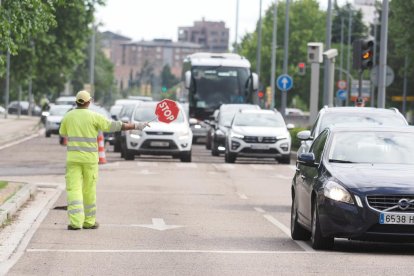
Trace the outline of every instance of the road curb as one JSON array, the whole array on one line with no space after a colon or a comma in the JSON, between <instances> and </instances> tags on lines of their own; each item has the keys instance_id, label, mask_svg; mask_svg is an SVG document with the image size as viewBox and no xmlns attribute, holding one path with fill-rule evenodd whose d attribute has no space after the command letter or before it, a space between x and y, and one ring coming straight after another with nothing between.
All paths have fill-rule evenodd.
<instances>
[{"instance_id":1,"label":"road curb","mask_svg":"<svg viewBox=\"0 0 414 276\"><path fill-rule=\"evenodd\" d=\"M20 190L16 192L13 196L0 206L0 226L4 224L7 220L12 218L23 205L33 196L34 196L37 190L37 186L33 184L25 183L23 183L24 185Z\"/></svg>"}]
</instances>

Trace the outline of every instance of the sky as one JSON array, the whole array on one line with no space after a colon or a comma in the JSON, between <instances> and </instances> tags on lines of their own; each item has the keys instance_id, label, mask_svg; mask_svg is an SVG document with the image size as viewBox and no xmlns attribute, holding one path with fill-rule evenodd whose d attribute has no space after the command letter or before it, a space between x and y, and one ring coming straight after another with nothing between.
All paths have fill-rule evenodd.
<instances>
[{"instance_id":1,"label":"sky","mask_svg":"<svg viewBox=\"0 0 414 276\"><path fill-rule=\"evenodd\" d=\"M96 15L97 21L101 23L100 31L110 31L121 34L130 38L135 41L140 40L151 40L155 38L166 38L176 41L178 34L178 27L187 26L192 26L194 21L199 21L204 17L206 21L224 21L230 30L230 45L235 41L236 11L236 0L106 0L106 6L99 8ZM252 32L259 17L260 0L239 0L239 16L238 41L247 32ZM262 16L273 1L275 0L262 0ZM322 10L327 8L327 0L319 0ZM346 0L338 0L338 4L341 5L347 2Z\"/></svg>"}]
</instances>

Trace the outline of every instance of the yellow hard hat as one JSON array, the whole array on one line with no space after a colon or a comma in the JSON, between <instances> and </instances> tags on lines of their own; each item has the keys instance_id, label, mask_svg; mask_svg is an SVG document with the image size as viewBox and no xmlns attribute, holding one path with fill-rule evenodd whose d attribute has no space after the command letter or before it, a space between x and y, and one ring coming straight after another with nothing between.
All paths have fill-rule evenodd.
<instances>
[{"instance_id":1,"label":"yellow hard hat","mask_svg":"<svg viewBox=\"0 0 414 276\"><path fill-rule=\"evenodd\" d=\"M88 92L84 90L80 91L79 91L76 96L76 102L80 104L83 104L90 101L92 99L89 92Z\"/></svg>"}]
</instances>

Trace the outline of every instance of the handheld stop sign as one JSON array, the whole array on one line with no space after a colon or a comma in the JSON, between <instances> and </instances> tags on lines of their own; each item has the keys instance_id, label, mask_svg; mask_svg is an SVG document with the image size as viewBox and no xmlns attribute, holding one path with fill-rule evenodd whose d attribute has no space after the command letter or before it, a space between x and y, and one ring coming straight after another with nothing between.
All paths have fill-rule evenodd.
<instances>
[{"instance_id":1,"label":"handheld stop sign","mask_svg":"<svg viewBox=\"0 0 414 276\"><path fill-rule=\"evenodd\" d=\"M168 99L165 99L161 101L156 105L155 114L160 122L169 123L170 123L177 119L179 113L179 109L176 102Z\"/></svg>"}]
</instances>

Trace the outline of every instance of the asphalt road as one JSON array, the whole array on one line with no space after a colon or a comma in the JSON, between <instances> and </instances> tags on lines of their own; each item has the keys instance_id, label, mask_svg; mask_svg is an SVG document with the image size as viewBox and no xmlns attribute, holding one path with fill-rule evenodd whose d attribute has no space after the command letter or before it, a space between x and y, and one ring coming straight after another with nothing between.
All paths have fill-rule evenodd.
<instances>
[{"instance_id":1,"label":"asphalt road","mask_svg":"<svg viewBox=\"0 0 414 276\"><path fill-rule=\"evenodd\" d=\"M412 262L414 248L413 244L384 244L337 240L333 251L314 251L307 242L293 242L289 236L290 212L290 184L294 171L294 165L282 165L272 160L241 160L235 164L225 164L222 157L212 157L203 145L195 145L193 151L193 163L182 163L176 159L160 157L141 157L133 161L125 161L119 158L119 154L108 152L108 164L101 166L98 190L98 219L102 226L97 230L68 231L66 214L62 207L66 205L65 192L60 196L34 234L23 254L7 275L353 275L389 275L409 273L414 266ZM56 136L51 139L39 137L14 147L0 151L0 176L22 173L35 177L39 175L57 174L59 181L64 182L64 148L58 145Z\"/></svg>"}]
</instances>

